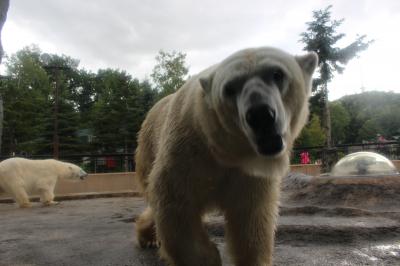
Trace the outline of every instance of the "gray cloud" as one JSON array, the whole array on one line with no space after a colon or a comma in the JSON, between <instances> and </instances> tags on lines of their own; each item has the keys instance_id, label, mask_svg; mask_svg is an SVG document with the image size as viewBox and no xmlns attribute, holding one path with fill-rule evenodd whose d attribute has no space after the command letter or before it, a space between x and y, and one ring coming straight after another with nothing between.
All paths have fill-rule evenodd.
<instances>
[{"instance_id":1,"label":"gray cloud","mask_svg":"<svg viewBox=\"0 0 400 266\"><path fill-rule=\"evenodd\" d=\"M227 51L236 49L261 32L265 32L266 41L262 44L267 44L276 42L273 35L267 33L286 29L282 28L279 21L282 15L278 8L271 8L266 1L222 1L153 1L82 1L76 0L62 1L43 0L39 1L21 0L12 2L9 19L22 28L27 28L40 38L55 44L62 50L72 52L71 55L93 64L127 67L135 68L143 64L142 60L152 60L159 49L171 50L173 49L186 52L190 51L202 57L211 51ZM293 23L302 24L299 20Z\"/></svg>"},{"instance_id":2,"label":"gray cloud","mask_svg":"<svg viewBox=\"0 0 400 266\"><path fill-rule=\"evenodd\" d=\"M17 0L11 2L8 20L21 29L28 29L39 40L44 40L55 45L57 50L81 60L81 65L92 70L102 67L117 67L123 69L140 78L150 74L155 56L160 49L187 52L191 73L196 72L209 65L217 62L235 50L250 46L274 45L294 53L300 53L303 45L298 42L300 33L306 29L305 22L311 20L312 10L326 7L329 3L323 0L319 1L308 0L298 1L293 0L281 1L255 0L222 1L208 0L199 1L171 0L151 0L145 1L131 0L42 0L38 1L26 0ZM346 17L347 28L341 28L345 31L356 32L354 25L362 26L375 12L399 12L399 1L382 1L376 4L372 1L351 1L339 0L334 3L334 18ZM26 39L26 44L33 42ZM386 6L381 3L386 2Z\"/></svg>"}]
</instances>

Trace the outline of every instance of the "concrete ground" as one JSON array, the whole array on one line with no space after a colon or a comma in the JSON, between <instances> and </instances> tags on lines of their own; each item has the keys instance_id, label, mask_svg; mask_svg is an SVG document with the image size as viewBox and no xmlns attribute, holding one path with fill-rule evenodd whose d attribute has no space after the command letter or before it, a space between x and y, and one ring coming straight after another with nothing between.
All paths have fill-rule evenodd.
<instances>
[{"instance_id":1,"label":"concrete ground","mask_svg":"<svg viewBox=\"0 0 400 266\"><path fill-rule=\"evenodd\" d=\"M145 206L142 199L135 197L115 197L63 201L58 205L45 208L34 202L31 209L20 209L11 203L0 203L0 265L72 265L136 265L156 266L164 264L158 260L156 250L144 250L137 248L135 243L134 222L136 217ZM400 216L398 212L379 212L349 208L304 206L300 207L282 207L277 236L275 254L275 265L400 265ZM222 217L212 216L207 226L211 237L218 245L225 265L232 265L225 249Z\"/></svg>"}]
</instances>

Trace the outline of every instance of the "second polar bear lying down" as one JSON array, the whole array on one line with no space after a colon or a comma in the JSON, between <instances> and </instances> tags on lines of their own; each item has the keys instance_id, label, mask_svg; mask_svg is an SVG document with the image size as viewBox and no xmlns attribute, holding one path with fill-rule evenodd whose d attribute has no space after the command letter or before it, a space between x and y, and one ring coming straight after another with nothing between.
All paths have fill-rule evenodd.
<instances>
[{"instance_id":1,"label":"second polar bear lying down","mask_svg":"<svg viewBox=\"0 0 400 266\"><path fill-rule=\"evenodd\" d=\"M49 205L54 204L54 189L59 178L75 180L84 179L88 174L79 167L73 164L52 159L40 160L32 160L14 157L0 162L0 185L4 190L12 195L20 207L22 208L31 206L28 195L28 193L40 193L40 201L45 205Z\"/></svg>"}]
</instances>

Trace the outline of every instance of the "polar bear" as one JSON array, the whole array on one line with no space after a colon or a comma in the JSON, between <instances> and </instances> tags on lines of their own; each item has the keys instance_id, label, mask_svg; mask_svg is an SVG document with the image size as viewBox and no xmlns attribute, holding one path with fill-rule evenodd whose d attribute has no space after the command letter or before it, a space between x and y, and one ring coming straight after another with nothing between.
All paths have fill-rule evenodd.
<instances>
[{"instance_id":1,"label":"polar bear","mask_svg":"<svg viewBox=\"0 0 400 266\"><path fill-rule=\"evenodd\" d=\"M40 160L31 160L23 158L14 157L0 162L0 185L4 190L12 195L20 207L22 208L31 206L28 195L28 193L39 193L42 204L46 206L54 204L54 189L58 179L61 178L75 180L84 179L88 174L79 167L73 164L52 159Z\"/></svg>"},{"instance_id":2,"label":"polar bear","mask_svg":"<svg viewBox=\"0 0 400 266\"><path fill-rule=\"evenodd\" d=\"M271 265L279 195L280 179L288 172L290 151L308 116L308 101L313 73L317 65L318 57L313 52L300 56L293 56L276 48L262 47L242 50L188 80L177 92L162 99L150 110L139 133L136 154L136 172L149 206L138 219L136 225L137 239L141 247L160 246L160 254L169 265L220 266L221 260L217 248L210 240L202 224L202 217L207 211L218 209L224 214L226 222L226 241L235 265L248 266Z\"/></svg>"}]
</instances>

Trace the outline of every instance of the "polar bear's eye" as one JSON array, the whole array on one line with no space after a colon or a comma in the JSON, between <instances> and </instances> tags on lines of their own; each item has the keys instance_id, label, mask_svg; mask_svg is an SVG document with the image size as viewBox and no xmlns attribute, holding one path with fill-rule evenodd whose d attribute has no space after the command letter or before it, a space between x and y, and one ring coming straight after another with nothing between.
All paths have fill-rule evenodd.
<instances>
[{"instance_id":1,"label":"polar bear's eye","mask_svg":"<svg viewBox=\"0 0 400 266\"><path fill-rule=\"evenodd\" d=\"M240 91L244 84L245 80L244 78L236 78L238 79L234 79L226 83L226 84L224 87L224 95L227 97L233 97Z\"/></svg>"},{"instance_id":2,"label":"polar bear's eye","mask_svg":"<svg viewBox=\"0 0 400 266\"><path fill-rule=\"evenodd\" d=\"M276 70L273 70L272 74L272 78L277 85L278 83L278 85L282 83L284 79L284 75L283 71L279 69L274 69Z\"/></svg>"},{"instance_id":3,"label":"polar bear's eye","mask_svg":"<svg viewBox=\"0 0 400 266\"><path fill-rule=\"evenodd\" d=\"M224 91L224 95L228 97L232 97L236 94L236 90L235 86L234 86L231 84L227 84L225 87Z\"/></svg>"},{"instance_id":4,"label":"polar bear's eye","mask_svg":"<svg viewBox=\"0 0 400 266\"><path fill-rule=\"evenodd\" d=\"M260 72L260 76L266 84L274 84L279 88L277 89L282 90L283 85L286 78L286 75L284 71L278 67L269 67L265 69L263 70L265 71Z\"/></svg>"}]
</instances>

